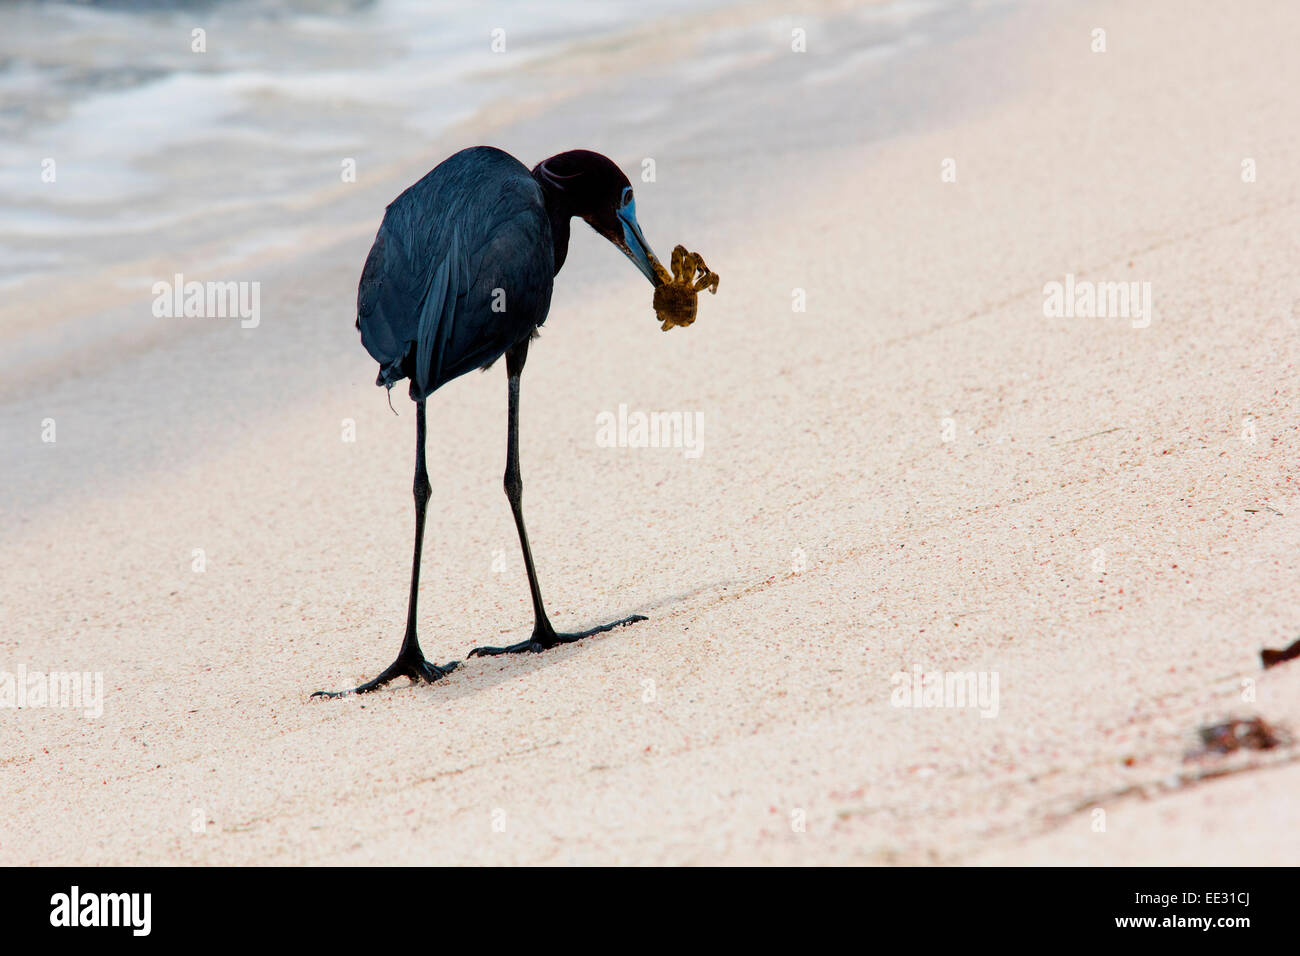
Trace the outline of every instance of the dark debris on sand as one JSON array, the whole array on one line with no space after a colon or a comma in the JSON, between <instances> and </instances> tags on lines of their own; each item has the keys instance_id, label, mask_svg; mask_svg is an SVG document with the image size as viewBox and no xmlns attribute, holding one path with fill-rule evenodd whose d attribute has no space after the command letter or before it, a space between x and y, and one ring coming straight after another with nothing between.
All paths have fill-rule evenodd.
<instances>
[{"instance_id":1,"label":"dark debris on sand","mask_svg":"<svg viewBox=\"0 0 1300 956\"><path fill-rule=\"evenodd\" d=\"M1262 649L1260 655L1263 667L1267 669L1276 665L1293 659L1300 658L1300 639L1298 639L1283 650Z\"/></svg>"},{"instance_id":2,"label":"dark debris on sand","mask_svg":"<svg viewBox=\"0 0 1300 956\"><path fill-rule=\"evenodd\" d=\"M1289 743L1287 735L1258 717L1245 719L1231 719L1224 722L1199 728L1200 750L1187 756L1193 757L1228 754L1244 750L1271 750Z\"/></svg>"}]
</instances>

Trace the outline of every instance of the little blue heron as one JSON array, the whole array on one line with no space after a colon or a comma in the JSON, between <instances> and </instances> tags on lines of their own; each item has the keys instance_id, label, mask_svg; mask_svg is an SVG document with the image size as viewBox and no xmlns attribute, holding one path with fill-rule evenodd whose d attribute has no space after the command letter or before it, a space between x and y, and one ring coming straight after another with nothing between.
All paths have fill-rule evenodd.
<instances>
[{"instance_id":1,"label":"little blue heron","mask_svg":"<svg viewBox=\"0 0 1300 956\"><path fill-rule=\"evenodd\" d=\"M646 618L635 615L578 633L557 633L547 618L522 514L518 442L520 379L531 339L547 317L554 279L567 258L571 217L580 217L625 254L653 285L658 264L637 222L631 183L613 161L593 151L573 150L548 158L531 170L500 149L480 146L460 151L438 165L388 206L360 278L356 324L365 349L381 365L376 384L390 388L405 377L416 408L415 515L414 550L405 634L396 660L376 678L349 691L313 693L327 698L372 691L399 677L432 682L446 675L456 664L437 665L425 659L417 637L416 608L426 509L431 492L425 464L425 401L436 389L471 370L486 367L505 354L508 383L507 460L503 484L516 522L533 604L534 629L530 639L506 647L476 647L469 656L540 651Z\"/></svg>"}]
</instances>

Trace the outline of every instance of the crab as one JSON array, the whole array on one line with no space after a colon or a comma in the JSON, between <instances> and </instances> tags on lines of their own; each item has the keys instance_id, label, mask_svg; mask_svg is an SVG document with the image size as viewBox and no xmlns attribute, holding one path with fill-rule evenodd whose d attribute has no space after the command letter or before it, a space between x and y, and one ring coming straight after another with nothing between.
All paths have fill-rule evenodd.
<instances>
[{"instance_id":1,"label":"crab","mask_svg":"<svg viewBox=\"0 0 1300 956\"><path fill-rule=\"evenodd\" d=\"M689 252L680 244L674 248L671 259L672 269L671 276L661 264L655 263L659 281L656 285L653 302L657 318L662 321L662 330L666 331L675 326L689 326L695 321L698 293L706 289L712 294L716 294L720 277L708 268L703 259L698 253Z\"/></svg>"}]
</instances>

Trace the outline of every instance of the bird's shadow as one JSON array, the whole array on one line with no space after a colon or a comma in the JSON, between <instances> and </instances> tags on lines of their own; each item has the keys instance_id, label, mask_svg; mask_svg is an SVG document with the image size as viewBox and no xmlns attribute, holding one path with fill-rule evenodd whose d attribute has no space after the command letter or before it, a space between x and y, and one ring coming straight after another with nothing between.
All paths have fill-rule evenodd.
<instances>
[{"instance_id":1,"label":"bird's shadow","mask_svg":"<svg viewBox=\"0 0 1300 956\"><path fill-rule=\"evenodd\" d=\"M394 683L362 696L369 698L414 689L440 701L456 700L482 692L519 677L568 660L596 642L637 637L640 632L655 630L650 625L667 618L657 618L654 613L677 605L717 588L742 583L737 581L720 580L701 584L687 591L664 597L634 612L645 615L647 619L590 635L576 642L557 646L542 652L527 652L489 657L479 657L457 660L455 670L433 684ZM531 624L524 624L518 631L526 634ZM495 662L500 666L483 666ZM445 667L446 663L435 661Z\"/></svg>"}]
</instances>

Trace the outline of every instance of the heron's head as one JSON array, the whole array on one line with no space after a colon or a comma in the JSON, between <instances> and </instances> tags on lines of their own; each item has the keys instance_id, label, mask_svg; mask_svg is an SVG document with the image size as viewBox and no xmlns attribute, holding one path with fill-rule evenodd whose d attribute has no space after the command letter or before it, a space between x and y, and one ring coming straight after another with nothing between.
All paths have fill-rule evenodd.
<instances>
[{"instance_id":1,"label":"heron's head","mask_svg":"<svg viewBox=\"0 0 1300 956\"><path fill-rule=\"evenodd\" d=\"M572 150L546 159L533 170L533 174L569 215L580 217L623 252L652 284L658 284L661 267L645 239L636 217L635 200L630 182L614 162L601 154L586 150Z\"/></svg>"}]
</instances>

